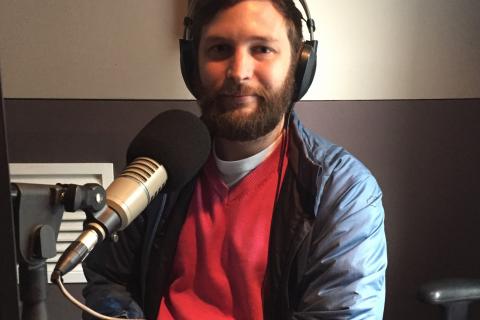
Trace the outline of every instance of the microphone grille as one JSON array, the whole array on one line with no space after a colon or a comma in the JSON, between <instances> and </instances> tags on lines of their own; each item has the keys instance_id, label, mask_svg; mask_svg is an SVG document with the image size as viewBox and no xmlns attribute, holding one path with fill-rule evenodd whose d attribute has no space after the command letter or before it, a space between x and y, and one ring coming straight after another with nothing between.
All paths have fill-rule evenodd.
<instances>
[{"instance_id":1,"label":"microphone grille","mask_svg":"<svg viewBox=\"0 0 480 320\"><path fill-rule=\"evenodd\" d=\"M107 188L107 200L125 203L124 207L128 207L131 205L135 205L137 197L144 197L146 202L147 203L151 201L158 193L162 188L167 180L167 174L164 167L153 160L148 158L139 157L137 158L125 168L118 178ZM118 199L122 199L122 201L118 201ZM132 210L124 210L129 212ZM127 215L131 215L131 213L127 213Z\"/></svg>"},{"instance_id":2,"label":"microphone grille","mask_svg":"<svg viewBox=\"0 0 480 320\"><path fill-rule=\"evenodd\" d=\"M127 168L122 172L120 176L127 177L137 180L141 182L146 182L155 172L161 166L151 159L144 157L139 157L129 164Z\"/></svg>"}]
</instances>

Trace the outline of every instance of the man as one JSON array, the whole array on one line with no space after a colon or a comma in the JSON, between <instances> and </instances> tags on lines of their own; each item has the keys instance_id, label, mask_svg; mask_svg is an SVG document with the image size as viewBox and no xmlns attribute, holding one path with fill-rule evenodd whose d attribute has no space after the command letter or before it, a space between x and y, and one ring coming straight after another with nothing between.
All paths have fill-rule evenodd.
<instances>
[{"instance_id":1,"label":"man","mask_svg":"<svg viewBox=\"0 0 480 320\"><path fill-rule=\"evenodd\" d=\"M295 115L290 115L295 69L302 38L300 17L291 0L200 1L193 13L193 37L198 65L195 82L203 119L213 135L212 155L196 178L180 192L158 196L138 219L119 235L119 242L100 245L83 266L89 282L84 292L88 306L110 315L166 319L382 319L385 289L386 250L380 189L369 171L349 153L304 129Z\"/></svg>"}]
</instances>

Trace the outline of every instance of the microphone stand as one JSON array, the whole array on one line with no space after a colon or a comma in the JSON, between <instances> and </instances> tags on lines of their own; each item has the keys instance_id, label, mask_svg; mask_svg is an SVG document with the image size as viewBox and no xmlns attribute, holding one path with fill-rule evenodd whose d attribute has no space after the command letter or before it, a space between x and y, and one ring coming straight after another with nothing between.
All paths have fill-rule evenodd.
<instances>
[{"instance_id":1,"label":"microphone stand","mask_svg":"<svg viewBox=\"0 0 480 320\"><path fill-rule=\"evenodd\" d=\"M67 185L50 185L15 183L11 185L11 196L13 204L16 233L17 255L19 263L19 276L20 298L22 305L22 320L48 320L46 304L47 292L47 273L46 260L56 255L56 243L64 211L73 212L81 209L87 213L98 211L105 206L105 191L99 184L88 184L81 186L71 184Z\"/></svg>"}]
</instances>

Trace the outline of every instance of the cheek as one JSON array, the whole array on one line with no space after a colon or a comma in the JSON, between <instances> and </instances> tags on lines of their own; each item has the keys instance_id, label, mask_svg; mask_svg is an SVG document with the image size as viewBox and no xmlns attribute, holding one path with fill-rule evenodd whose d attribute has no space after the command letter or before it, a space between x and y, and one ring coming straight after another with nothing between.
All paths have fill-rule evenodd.
<instances>
[{"instance_id":1,"label":"cheek","mask_svg":"<svg viewBox=\"0 0 480 320\"><path fill-rule=\"evenodd\" d=\"M283 85L288 75L288 70L289 60L284 62L280 62L262 69L258 74L259 79L265 88L269 88L275 90L280 89Z\"/></svg>"},{"instance_id":2,"label":"cheek","mask_svg":"<svg viewBox=\"0 0 480 320\"><path fill-rule=\"evenodd\" d=\"M218 63L208 62L210 63L201 63L199 69L199 73L201 84L206 88L217 88L221 87L224 80L224 76L225 74L223 66Z\"/></svg>"}]
</instances>

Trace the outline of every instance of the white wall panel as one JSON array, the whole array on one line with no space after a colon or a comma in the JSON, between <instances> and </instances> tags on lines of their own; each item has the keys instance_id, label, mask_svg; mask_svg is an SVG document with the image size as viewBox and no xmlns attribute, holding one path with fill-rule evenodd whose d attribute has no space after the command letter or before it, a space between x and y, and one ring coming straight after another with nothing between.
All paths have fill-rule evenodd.
<instances>
[{"instance_id":1,"label":"white wall panel","mask_svg":"<svg viewBox=\"0 0 480 320\"><path fill-rule=\"evenodd\" d=\"M179 72L177 40L182 31L182 20L186 10L186 3L178 0L105 0L101 1L51 0L0 0L0 56L5 95L11 98L185 99L191 98L184 86ZM317 24L316 36L320 43L319 62L316 81L305 99L312 100L451 98L480 97L480 0L340 0L336 1L310 0L310 8Z\"/></svg>"},{"instance_id":2,"label":"white wall panel","mask_svg":"<svg viewBox=\"0 0 480 320\"><path fill-rule=\"evenodd\" d=\"M306 99L377 99L452 98L480 97L480 0L366 0L360 1L340 0L338 1L310 1L312 14L318 22L317 35L319 42L319 63L316 80Z\"/></svg>"}]
</instances>

